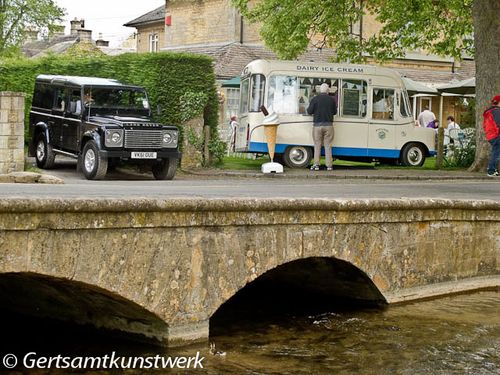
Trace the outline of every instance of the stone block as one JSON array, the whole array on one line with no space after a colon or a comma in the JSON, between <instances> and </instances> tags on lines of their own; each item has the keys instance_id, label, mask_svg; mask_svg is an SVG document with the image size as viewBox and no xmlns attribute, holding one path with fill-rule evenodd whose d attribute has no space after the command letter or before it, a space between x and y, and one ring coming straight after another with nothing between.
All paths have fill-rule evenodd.
<instances>
[{"instance_id":1,"label":"stone block","mask_svg":"<svg viewBox=\"0 0 500 375\"><path fill-rule=\"evenodd\" d=\"M24 146L24 137L20 136L1 136L0 134L0 149L22 149Z\"/></svg>"},{"instance_id":2,"label":"stone block","mask_svg":"<svg viewBox=\"0 0 500 375\"><path fill-rule=\"evenodd\" d=\"M1 175L5 175L7 180L0 178L0 182L11 182L9 183L15 182L12 178L7 176L6 174L9 174L13 172L20 171L24 169L24 161L13 161L11 162L0 162L0 173Z\"/></svg>"},{"instance_id":3,"label":"stone block","mask_svg":"<svg viewBox=\"0 0 500 375\"><path fill-rule=\"evenodd\" d=\"M3 109L10 111L12 108L12 97L8 96L0 96L0 108Z\"/></svg>"},{"instance_id":4,"label":"stone block","mask_svg":"<svg viewBox=\"0 0 500 375\"><path fill-rule=\"evenodd\" d=\"M22 123L0 123L0 136L24 136L24 124Z\"/></svg>"},{"instance_id":5,"label":"stone block","mask_svg":"<svg viewBox=\"0 0 500 375\"><path fill-rule=\"evenodd\" d=\"M2 108L4 107L0 107L0 124L8 123L8 120L10 111L7 109Z\"/></svg>"}]
</instances>

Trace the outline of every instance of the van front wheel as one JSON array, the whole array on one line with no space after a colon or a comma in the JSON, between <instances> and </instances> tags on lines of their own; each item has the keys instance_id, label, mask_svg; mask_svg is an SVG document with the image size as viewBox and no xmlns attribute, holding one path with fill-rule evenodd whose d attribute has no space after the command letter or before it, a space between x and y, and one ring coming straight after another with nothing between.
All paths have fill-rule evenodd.
<instances>
[{"instance_id":1,"label":"van front wheel","mask_svg":"<svg viewBox=\"0 0 500 375\"><path fill-rule=\"evenodd\" d=\"M285 165L290 168L301 168L306 167L309 165L313 155L313 151L311 147L299 146L290 146L286 148L286 149L283 155L283 160Z\"/></svg>"},{"instance_id":2,"label":"van front wheel","mask_svg":"<svg viewBox=\"0 0 500 375\"><path fill-rule=\"evenodd\" d=\"M401 158L403 165L408 166L415 167L419 167L423 165L425 161L425 151L422 145L411 143L405 146L402 151Z\"/></svg>"}]
</instances>

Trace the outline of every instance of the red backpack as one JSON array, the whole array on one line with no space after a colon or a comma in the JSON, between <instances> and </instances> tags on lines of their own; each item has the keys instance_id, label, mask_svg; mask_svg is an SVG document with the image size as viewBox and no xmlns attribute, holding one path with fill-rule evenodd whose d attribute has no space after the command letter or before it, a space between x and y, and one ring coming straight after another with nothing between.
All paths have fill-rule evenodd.
<instances>
[{"instance_id":1,"label":"red backpack","mask_svg":"<svg viewBox=\"0 0 500 375\"><path fill-rule=\"evenodd\" d=\"M485 136L488 141L489 141L498 137L500 133L499 127L497 125L494 119L492 112L493 109L487 109L483 114L483 127L485 132Z\"/></svg>"}]
</instances>

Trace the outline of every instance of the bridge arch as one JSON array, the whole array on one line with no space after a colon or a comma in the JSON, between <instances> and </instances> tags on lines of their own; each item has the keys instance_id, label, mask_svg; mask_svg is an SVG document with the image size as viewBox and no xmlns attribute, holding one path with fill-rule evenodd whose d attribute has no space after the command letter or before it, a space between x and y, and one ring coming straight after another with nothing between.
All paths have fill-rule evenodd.
<instances>
[{"instance_id":1,"label":"bridge arch","mask_svg":"<svg viewBox=\"0 0 500 375\"><path fill-rule=\"evenodd\" d=\"M229 314L228 310L232 310L254 314L266 313L265 309L270 309L274 312L285 313L293 312L318 313L347 307L360 306L368 307L386 305L387 301L374 283L364 271L347 261L333 257L313 256L289 261L264 272L254 280L249 282L236 291L234 295L219 305L210 320L210 326L220 324L227 320Z\"/></svg>"},{"instance_id":2,"label":"bridge arch","mask_svg":"<svg viewBox=\"0 0 500 375\"><path fill-rule=\"evenodd\" d=\"M0 305L8 312L29 318L46 319L80 325L91 325L97 328L103 328L121 333L126 332L136 340L146 340L152 343L166 341L168 330L168 324L151 312L136 303L116 294L97 286L74 280L29 272L9 272L0 274Z\"/></svg>"}]
</instances>

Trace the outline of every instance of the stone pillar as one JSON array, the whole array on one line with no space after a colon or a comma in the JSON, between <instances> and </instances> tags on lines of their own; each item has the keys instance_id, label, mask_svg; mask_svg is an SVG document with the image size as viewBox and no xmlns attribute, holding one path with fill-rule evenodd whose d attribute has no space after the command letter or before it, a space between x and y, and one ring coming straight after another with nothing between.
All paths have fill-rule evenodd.
<instances>
[{"instance_id":1,"label":"stone pillar","mask_svg":"<svg viewBox=\"0 0 500 375\"><path fill-rule=\"evenodd\" d=\"M6 92L0 92L0 174L20 171L24 171L24 117L25 95L22 93Z\"/></svg>"},{"instance_id":2,"label":"stone pillar","mask_svg":"<svg viewBox=\"0 0 500 375\"><path fill-rule=\"evenodd\" d=\"M182 158L181 167L187 169L194 168L198 168L202 166L203 160L204 132L204 120L202 116L190 120L183 124L183 137Z\"/></svg>"}]
</instances>

